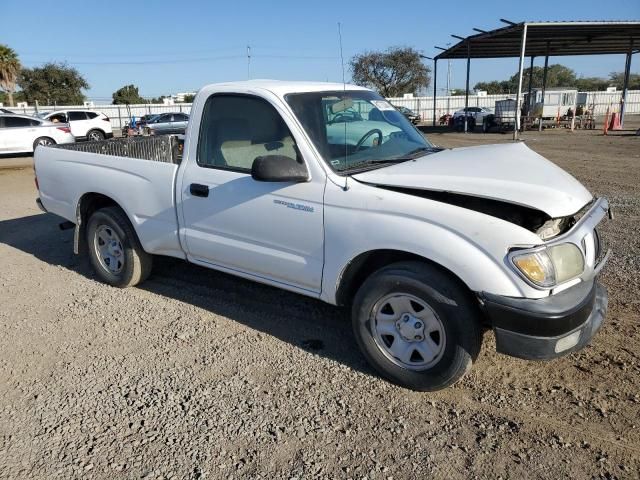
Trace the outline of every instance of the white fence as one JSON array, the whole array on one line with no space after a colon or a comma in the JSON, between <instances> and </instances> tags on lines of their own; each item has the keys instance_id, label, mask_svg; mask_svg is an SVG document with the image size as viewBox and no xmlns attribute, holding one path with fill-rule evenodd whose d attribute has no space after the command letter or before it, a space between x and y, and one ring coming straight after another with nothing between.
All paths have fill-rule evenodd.
<instances>
[{"instance_id":1,"label":"white fence","mask_svg":"<svg viewBox=\"0 0 640 480\"><path fill-rule=\"evenodd\" d=\"M585 105L594 110L595 115L605 115L607 108L618 112L620 108L621 92L579 92L578 97L578 105ZM105 113L111 119L112 127L118 129L129 122L129 111L125 105L96 105L92 107L81 106L40 106L37 110L41 112L65 109L89 109ZM390 102L397 106L404 106L421 115L424 122L431 122L433 114L433 97L415 97L411 98L388 98ZM170 112L178 112L191 113L191 104L180 104L171 105L155 104L129 105L131 115L137 118L143 115ZM465 98L463 94L462 96L441 96L436 98L436 119L445 114L464 108ZM469 106L489 107L494 108L496 100L503 100L509 98L515 98L515 94L503 94L482 96L469 95ZM629 90L627 94L626 114L640 114L640 90ZM24 108L10 108L13 111L31 115L35 113L35 107L31 106Z\"/></svg>"},{"instance_id":2,"label":"white fence","mask_svg":"<svg viewBox=\"0 0 640 480\"><path fill-rule=\"evenodd\" d=\"M605 115L608 107L613 112L619 112L622 92L578 92L578 104L588 107L597 116ZM431 123L433 115L433 97L415 97L411 98L391 98L387 99L394 105L407 107L422 116L423 121ZM440 96L436 98L436 119L448 113L450 114L465 107L465 95L459 96ZM515 94L500 94L483 96L469 95L469 106L487 107L494 108L496 100L502 100L510 98L515 99ZM640 114L640 90L629 90L627 93L625 114Z\"/></svg>"}]
</instances>

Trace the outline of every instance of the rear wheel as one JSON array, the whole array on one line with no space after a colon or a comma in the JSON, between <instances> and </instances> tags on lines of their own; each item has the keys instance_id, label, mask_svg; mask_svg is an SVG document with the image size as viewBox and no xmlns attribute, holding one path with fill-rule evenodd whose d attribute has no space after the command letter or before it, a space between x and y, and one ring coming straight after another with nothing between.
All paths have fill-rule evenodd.
<instances>
[{"instance_id":1,"label":"rear wheel","mask_svg":"<svg viewBox=\"0 0 640 480\"><path fill-rule=\"evenodd\" d=\"M96 211L92 214L87 225L87 244L91 263L97 275L105 282L111 285L122 288L132 286L142 282L149 276L152 268L152 256L143 250L135 232L125 213L118 207L108 207Z\"/></svg>"},{"instance_id":2,"label":"rear wheel","mask_svg":"<svg viewBox=\"0 0 640 480\"><path fill-rule=\"evenodd\" d=\"M100 141L105 139L105 135L102 131L98 130L92 130L88 132L87 136L88 140L93 141Z\"/></svg>"},{"instance_id":3,"label":"rear wheel","mask_svg":"<svg viewBox=\"0 0 640 480\"><path fill-rule=\"evenodd\" d=\"M448 274L429 264L417 262L402 262L385 267L374 274L362 285L355 297L352 312L353 329L358 343L365 357L380 374L395 383L413 390L432 391L448 387L460 379L471 367L480 350L482 335L478 310L460 284Z\"/></svg>"},{"instance_id":4,"label":"rear wheel","mask_svg":"<svg viewBox=\"0 0 640 480\"><path fill-rule=\"evenodd\" d=\"M39 137L34 141L33 146L33 150L35 151L38 146L48 146L55 145L56 143L52 138L48 137Z\"/></svg>"}]
</instances>

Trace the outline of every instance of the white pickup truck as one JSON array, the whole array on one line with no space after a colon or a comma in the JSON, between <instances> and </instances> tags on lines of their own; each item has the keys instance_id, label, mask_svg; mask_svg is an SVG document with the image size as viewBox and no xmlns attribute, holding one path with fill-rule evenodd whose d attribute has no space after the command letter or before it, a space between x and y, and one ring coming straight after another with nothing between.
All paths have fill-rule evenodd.
<instances>
[{"instance_id":1,"label":"white pickup truck","mask_svg":"<svg viewBox=\"0 0 640 480\"><path fill-rule=\"evenodd\" d=\"M607 292L595 279L607 256L596 226L610 214L607 199L596 199L572 176L520 143L452 149L436 148L380 95L354 85L300 82L252 81L205 86L196 96L181 153L174 137L120 139L75 146L39 147L34 156L40 208L66 218L65 226L75 227L75 252L86 252L101 280L122 288L143 282L151 273L154 255L170 256L351 308L354 335L365 357L378 372L395 383L417 390L436 390L451 385L467 372L478 355L485 330L494 330L498 352L527 359L550 359L584 347L600 327L607 309Z\"/></svg>"}]
</instances>

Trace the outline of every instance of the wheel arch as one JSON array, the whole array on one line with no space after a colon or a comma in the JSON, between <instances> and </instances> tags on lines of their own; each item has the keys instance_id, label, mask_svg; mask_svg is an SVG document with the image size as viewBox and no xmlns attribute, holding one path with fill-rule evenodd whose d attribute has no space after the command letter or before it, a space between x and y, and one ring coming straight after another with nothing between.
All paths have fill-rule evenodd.
<instances>
[{"instance_id":1,"label":"wheel arch","mask_svg":"<svg viewBox=\"0 0 640 480\"><path fill-rule=\"evenodd\" d=\"M361 253L352 259L343 269L338 282L335 299L337 305L342 306L350 305L356 293L360 287L369 276L380 269L391 264L404 261L415 261L424 263L435 267L448 275L460 285L461 289L473 297L473 293L466 283L457 275L453 271L430 259L417 254L401 250L391 249L377 249Z\"/></svg>"},{"instance_id":2,"label":"wheel arch","mask_svg":"<svg viewBox=\"0 0 640 480\"><path fill-rule=\"evenodd\" d=\"M87 129L86 137L88 138L91 132L94 131L100 132L103 136L104 137L106 138L107 132L104 130L98 127L93 127L88 130Z\"/></svg>"},{"instance_id":3,"label":"wheel arch","mask_svg":"<svg viewBox=\"0 0 640 480\"><path fill-rule=\"evenodd\" d=\"M123 211L129 220L135 232L135 225L124 208L115 200L109 196L98 192L87 192L80 197L76 205L76 225L74 237L74 253L78 254L82 254L86 253L86 227L91 214L100 209L108 207L118 207Z\"/></svg>"}]
</instances>

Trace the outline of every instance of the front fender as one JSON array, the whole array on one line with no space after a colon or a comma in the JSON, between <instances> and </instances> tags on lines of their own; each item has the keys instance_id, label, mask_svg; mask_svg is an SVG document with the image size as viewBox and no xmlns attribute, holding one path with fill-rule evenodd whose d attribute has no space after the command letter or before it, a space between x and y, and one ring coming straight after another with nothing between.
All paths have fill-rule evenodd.
<instances>
[{"instance_id":1,"label":"front fender","mask_svg":"<svg viewBox=\"0 0 640 480\"><path fill-rule=\"evenodd\" d=\"M336 296L343 273L352 260L364 253L376 250L392 250L410 253L429 260L451 271L473 291L483 291L505 296L536 298L549 294L529 286L516 275L507 263L506 256L509 248L516 245L534 245L540 243L539 237L521 227L488 215L451 205L360 184L356 184L347 191L329 187L325 199L325 266L323 278L322 298L329 303L336 303ZM351 204L348 209L344 203Z\"/></svg>"}]
</instances>

